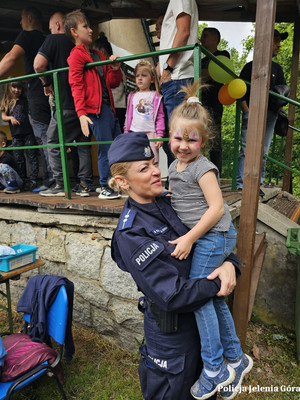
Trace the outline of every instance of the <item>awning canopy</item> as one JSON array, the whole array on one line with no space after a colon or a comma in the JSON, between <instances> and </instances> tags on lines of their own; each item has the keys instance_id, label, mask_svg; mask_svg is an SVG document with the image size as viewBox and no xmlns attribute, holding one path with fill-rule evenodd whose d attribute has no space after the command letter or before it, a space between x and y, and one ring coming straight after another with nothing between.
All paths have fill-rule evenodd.
<instances>
[{"instance_id":1,"label":"awning canopy","mask_svg":"<svg viewBox=\"0 0 300 400\"><path fill-rule=\"evenodd\" d=\"M20 18L21 10L26 6L34 6L38 8L42 11L44 19L44 26L46 33L48 30L48 25L49 17L56 11L68 12L75 9L80 8L85 11L92 25L115 18L155 18L164 13L168 4L169 0L33 0L26 2L22 0L1 0L0 5L0 40L1 42L14 40L17 35L21 30L20 23ZM222 21L255 22L256 0L197 0L199 8L199 20ZM276 22L293 22L300 17L300 0L277 0Z\"/></svg>"}]
</instances>

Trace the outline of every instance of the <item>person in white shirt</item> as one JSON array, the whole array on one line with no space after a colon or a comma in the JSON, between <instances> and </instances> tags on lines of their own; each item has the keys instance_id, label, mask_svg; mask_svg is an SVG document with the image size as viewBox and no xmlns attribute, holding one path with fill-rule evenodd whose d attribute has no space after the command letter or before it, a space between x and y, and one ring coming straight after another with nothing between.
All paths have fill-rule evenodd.
<instances>
[{"instance_id":1,"label":"person in white shirt","mask_svg":"<svg viewBox=\"0 0 300 400\"><path fill-rule=\"evenodd\" d=\"M195 0L170 0L168 7L163 20L160 41L160 50L179 47L187 45L192 45L198 42L198 8ZM181 90L181 86L185 86L193 81L194 74L193 57L193 51L187 51L183 52L163 55L159 56L160 73L160 83L165 106L169 117L173 109L183 101L184 93L177 93Z\"/></svg>"}]
</instances>

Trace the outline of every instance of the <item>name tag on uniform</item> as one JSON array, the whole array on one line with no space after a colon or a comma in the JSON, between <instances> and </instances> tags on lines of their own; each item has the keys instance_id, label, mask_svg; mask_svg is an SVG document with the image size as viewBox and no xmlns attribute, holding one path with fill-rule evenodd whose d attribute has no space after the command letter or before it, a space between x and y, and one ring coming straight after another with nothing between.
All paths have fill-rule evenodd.
<instances>
[{"instance_id":1,"label":"name tag on uniform","mask_svg":"<svg viewBox=\"0 0 300 400\"><path fill-rule=\"evenodd\" d=\"M164 248L163 244L155 241L151 242L149 242L143 247L139 247L138 251L136 251L132 257L132 261L133 261L137 268L137 269L142 270L158 256L164 249Z\"/></svg>"},{"instance_id":2,"label":"name tag on uniform","mask_svg":"<svg viewBox=\"0 0 300 400\"><path fill-rule=\"evenodd\" d=\"M164 225L158 228L155 228L151 230L151 233L155 235L155 236L163 234L169 231L169 229L170 229L168 225Z\"/></svg>"}]
</instances>

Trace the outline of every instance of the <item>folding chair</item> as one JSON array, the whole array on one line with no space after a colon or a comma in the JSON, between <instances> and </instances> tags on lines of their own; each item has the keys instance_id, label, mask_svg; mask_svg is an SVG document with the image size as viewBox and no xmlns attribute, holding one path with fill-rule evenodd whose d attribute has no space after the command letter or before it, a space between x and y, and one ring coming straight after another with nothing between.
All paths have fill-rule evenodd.
<instances>
[{"instance_id":1,"label":"folding chair","mask_svg":"<svg viewBox=\"0 0 300 400\"><path fill-rule=\"evenodd\" d=\"M29 384L44 374L48 371L52 372L55 378L61 395L64 400L67 400L65 393L56 373L55 366L61 361L63 350L63 346L65 341L65 337L68 309L68 299L65 286L61 286L55 300L51 306L47 316L47 328L49 336L59 345L57 356L54 362L50 365L47 361L41 364L37 365L32 369L16 379L8 382L0 382L0 400L9 400L13 392L21 389ZM23 318L26 322L30 323L30 315L24 314Z\"/></svg>"}]
</instances>

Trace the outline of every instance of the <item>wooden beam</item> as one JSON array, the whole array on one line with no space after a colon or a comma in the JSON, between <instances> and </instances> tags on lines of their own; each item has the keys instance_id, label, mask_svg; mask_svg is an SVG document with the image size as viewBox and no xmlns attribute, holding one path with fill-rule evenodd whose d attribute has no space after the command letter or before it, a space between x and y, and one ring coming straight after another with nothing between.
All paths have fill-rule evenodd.
<instances>
[{"instance_id":1,"label":"wooden beam","mask_svg":"<svg viewBox=\"0 0 300 400\"><path fill-rule=\"evenodd\" d=\"M298 76L299 70L299 62L300 40L300 18L294 23L294 29L293 48L292 55L291 76L290 93L289 97L292 99L296 99L297 95ZM293 141L294 131L291 129L289 129L287 134L285 147L284 158L288 162L288 166L291 166L292 158ZM292 193L292 174L289 170L284 170L283 181L283 190ZM289 104L288 114L289 124L294 126L295 122L295 105Z\"/></svg>"},{"instance_id":2,"label":"wooden beam","mask_svg":"<svg viewBox=\"0 0 300 400\"><path fill-rule=\"evenodd\" d=\"M265 233L259 233L261 234L256 234L255 241L253 261L253 267L251 277L250 293L249 300L248 318L248 322L250 321L253 309L257 289L261 272L265 254L267 246L267 242L265 240Z\"/></svg>"},{"instance_id":3,"label":"wooden beam","mask_svg":"<svg viewBox=\"0 0 300 400\"><path fill-rule=\"evenodd\" d=\"M237 248L238 248L238 255L241 260L243 265L241 278L238 281L234 296L233 313L237 333L241 341L242 347L245 346L248 319L249 299L251 278L253 263L253 256L258 206L264 142L270 77L274 31L274 26L276 7L276 0L257 0L256 17L256 24L251 84L249 116L246 145L244 176Z\"/></svg>"}]
</instances>

